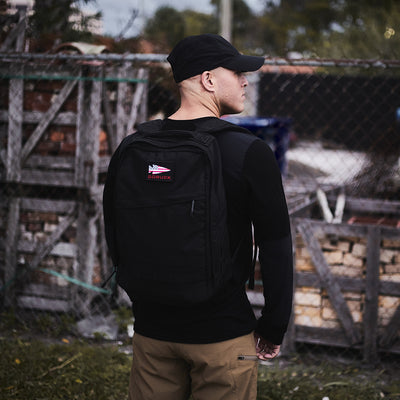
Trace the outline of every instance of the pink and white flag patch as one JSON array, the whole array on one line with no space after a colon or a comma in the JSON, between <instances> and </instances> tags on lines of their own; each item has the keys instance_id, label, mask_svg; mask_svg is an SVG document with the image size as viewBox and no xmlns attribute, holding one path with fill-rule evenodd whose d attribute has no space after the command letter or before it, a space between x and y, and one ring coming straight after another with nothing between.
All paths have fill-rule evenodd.
<instances>
[{"instance_id":1,"label":"pink and white flag patch","mask_svg":"<svg viewBox=\"0 0 400 400\"><path fill-rule=\"evenodd\" d=\"M156 175L158 174L170 172L171 170L165 167L164 167L154 164L148 166L148 173L151 174Z\"/></svg>"}]
</instances>

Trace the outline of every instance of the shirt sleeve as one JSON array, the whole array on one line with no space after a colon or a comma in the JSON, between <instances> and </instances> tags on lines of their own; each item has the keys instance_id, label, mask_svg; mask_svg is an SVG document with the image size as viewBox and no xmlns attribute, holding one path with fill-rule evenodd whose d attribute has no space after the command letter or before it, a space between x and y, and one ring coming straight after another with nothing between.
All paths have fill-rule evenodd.
<instances>
[{"instance_id":1,"label":"shirt sleeve","mask_svg":"<svg viewBox=\"0 0 400 400\"><path fill-rule=\"evenodd\" d=\"M249 207L253 223L256 241L259 247L259 256L265 303L261 317L258 322L257 331L261 336L275 344L281 344L288 325L292 308L293 286L293 267L292 244L290 229L290 223L287 206L282 183L281 174L272 151L266 143L256 139L248 149L243 166L243 176L248 186L250 202Z\"/></svg>"}]
</instances>

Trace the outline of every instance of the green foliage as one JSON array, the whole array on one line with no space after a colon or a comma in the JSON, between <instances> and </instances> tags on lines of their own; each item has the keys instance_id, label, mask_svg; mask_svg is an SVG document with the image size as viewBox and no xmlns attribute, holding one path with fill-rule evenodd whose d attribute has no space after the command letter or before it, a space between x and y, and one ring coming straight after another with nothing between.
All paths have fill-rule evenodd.
<instances>
[{"instance_id":1,"label":"green foliage","mask_svg":"<svg viewBox=\"0 0 400 400\"><path fill-rule=\"evenodd\" d=\"M186 10L182 12L185 23L185 36L202 34L205 33L218 33L218 20L214 15L210 15L190 10Z\"/></svg>"},{"instance_id":2,"label":"green foliage","mask_svg":"<svg viewBox=\"0 0 400 400\"><path fill-rule=\"evenodd\" d=\"M119 332L124 333L126 333L128 325L132 324L133 320L132 309L128 307L119 307L112 312L114 313L118 326Z\"/></svg>"},{"instance_id":3,"label":"green foliage","mask_svg":"<svg viewBox=\"0 0 400 400\"><path fill-rule=\"evenodd\" d=\"M173 8L168 6L165 6L158 8L153 17L148 22L145 29L145 35L150 39L162 45L162 46L171 48L180 40L185 36L185 22L182 14Z\"/></svg>"},{"instance_id":4,"label":"green foliage","mask_svg":"<svg viewBox=\"0 0 400 400\"><path fill-rule=\"evenodd\" d=\"M336 400L355 400L366 399L370 400L387 399L395 399L400 389L399 383L391 376L382 377L385 371L363 370L354 365L342 365L330 362L324 362L318 365L306 365L296 361L286 366L281 367L277 361L273 366L260 366L258 384L258 400L319 400L323 399Z\"/></svg>"},{"instance_id":5,"label":"green foliage","mask_svg":"<svg viewBox=\"0 0 400 400\"><path fill-rule=\"evenodd\" d=\"M120 352L117 347L90 346L83 343L60 343L48 345L38 341L30 342L19 340L7 340L3 338L0 341L1 362L0 371L0 399L70 399L117 400L127 398L127 392L130 368L130 357Z\"/></svg>"},{"instance_id":6,"label":"green foliage","mask_svg":"<svg viewBox=\"0 0 400 400\"><path fill-rule=\"evenodd\" d=\"M119 400L127 398L127 394L131 360L131 355L126 355L119 346L88 343L82 341L70 342L66 339L50 344L46 344L40 341L30 341L0 337L0 398L25 400L40 399ZM335 360L319 362L314 358L308 361L304 356L286 361L282 360L259 366L258 385L258 400L320 400L325 398L331 400L359 400L363 399L374 400L382 399L393 400L397 398L400 392L400 386L395 367L383 369L367 369L355 364L341 363Z\"/></svg>"},{"instance_id":7,"label":"green foliage","mask_svg":"<svg viewBox=\"0 0 400 400\"><path fill-rule=\"evenodd\" d=\"M260 17L261 35L265 43L263 47L267 53L277 56L285 56L290 51L296 51L305 55L335 58L377 58L396 59L400 58L400 28L398 24L400 16L400 3L395 0L368 0L361 2L357 0L305 0L301 1L293 0L281 0L279 4L268 2L264 15Z\"/></svg>"},{"instance_id":8,"label":"green foliage","mask_svg":"<svg viewBox=\"0 0 400 400\"><path fill-rule=\"evenodd\" d=\"M28 332L32 334L38 334L47 336L58 337L71 334L74 332L76 320L74 316L69 314L60 314L43 312L29 313L19 315L11 309L5 310L0 313L0 332L9 332L21 334Z\"/></svg>"},{"instance_id":9,"label":"green foliage","mask_svg":"<svg viewBox=\"0 0 400 400\"><path fill-rule=\"evenodd\" d=\"M38 51L47 51L58 42L81 41L91 41L93 35L89 32L88 27L92 19L100 19L101 13L91 16L84 16L80 14L78 5L93 2L96 0L81 0L77 1L73 0L36 0L34 3L33 14L30 20L30 33L33 39L33 50ZM71 18L73 15L80 16L78 21L74 22ZM79 29L75 26L77 22L80 26Z\"/></svg>"}]
</instances>

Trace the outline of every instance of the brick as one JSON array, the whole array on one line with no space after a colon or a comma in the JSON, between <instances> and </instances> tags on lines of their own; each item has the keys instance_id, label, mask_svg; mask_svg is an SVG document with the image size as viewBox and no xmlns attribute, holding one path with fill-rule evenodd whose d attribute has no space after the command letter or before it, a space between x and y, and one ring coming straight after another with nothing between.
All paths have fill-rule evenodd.
<instances>
[{"instance_id":1,"label":"brick","mask_svg":"<svg viewBox=\"0 0 400 400\"><path fill-rule=\"evenodd\" d=\"M359 302L363 302L364 300L364 294L360 292L354 292L342 291L343 295L346 300L353 300Z\"/></svg>"},{"instance_id":2,"label":"brick","mask_svg":"<svg viewBox=\"0 0 400 400\"><path fill-rule=\"evenodd\" d=\"M298 247L296 250L296 256L304 258L310 258L310 254L307 248L305 247Z\"/></svg>"},{"instance_id":3,"label":"brick","mask_svg":"<svg viewBox=\"0 0 400 400\"><path fill-rule=\"evenodd\" d=\"M52 131L50 134L50 140L53 142L62 142L64 139L64 133L62 132L56 131Z\"/></svg>"},{"instance_id":4,"label":"brick","mask_svg":"<svg viewBox=\"0 0 400 400\"><path fill-rule=\"evenodd\" d=\"M343 264L346 266L354 267L355 268L359 267L359 268L363 267L364 263L362 259L358 257L355 257L353 254L349 253L345 253L343 259Z\"/></svg>"},{"instance_id":5,"label":"brick","mask_svg":"<svg viewBox=\"0 0 400 400\"><path fill-rule=\"evenodd\" d=\"M42 223L38 222L36 223L29 223L27 226L27 231L34 232L42 232L43 228L43 227Z\"/></svg>"},{"instance_id":6,"label":"brick","mask_svg":"<svg viewBox=\"0 0 400 400\"><path fill-rule=\"evenodd\" d=\"M383 263L392 263L397 253L396 251L385 249L381 249L380 256L380 261Z\"/></svg>"},{"instance_id":7,"label":"brick","mask_svg":"<svg viewBox=\"0 0 400 400\"><path fill-rule=\"evenodd\" d=\"M326 260L328 264L342 264L343 260L343 252L339 251L331 251L329 252L324 252L324 255Z\"/></svg>"},{"instance_id":8,"label":"brick","mask_svg":"<svg viewBox=\"0 0 400 400\"><path fill-rule=\"evenodd\" d=\"M380 280L382 281L391 282L400 282L400 274L396 274L398 273L394 274L383 274L380 276Z\"/></svg>"},{"instance_id":9,"label":"brick","mask_svg":"<svg viewBox=\"0 0 400 400\"><path fill-rule=\"evenodd\" d=\"M57 229L57 225L55 224L50 224L46 222L44 225L44 232L49 233L53 232Z\"/></svg>"},{"instance_id":10,"label":"brick","mask_svg":"<svg viewBox=\"0 0 400 400\"><path fill-rule=\"evenodd\" d=\"M366 245L360 243L356 243L353 245L352 252L353 256L362 258L366 257Z\"/></svg>"},{"instance_id":11,"label":"brick","mask_svg":"<svg viewBox=\"0 0 400 400\"><path fill-rule=\"evenodd\" d=\"M316 307L320 307L321 305L321 297L319 293L309 293L302 291L303 292L296 291L295 294L295 304L299 305Z\"/></svg>"},{"instance_id":12,"label":"brick","mask_svg":"<svg viewBox=\"0 0 400 400\"><path fill-rule=\"evenodd\" d=\"M107 142L107 136L106 132L103 131L105 130L101 130L99 135L99 139L100 143L105 142Z\"/></svg>"},{"instance_id":13,"label":"brick","mask_svg":"<svg viewBox=\"0 0 400 400\"><path fill-rule=\"evenodd\" d=\"M379 296L379 298L378 303L380 308L386 309L390 309L394 312L396 310L400 303L400 299L399 297L391 296Z\"/></svg>"},{"instance_id":14,"label":"brick","mask_svg":"<svg viewBox=\"0 0 400 400\"><path fill-rule=\"evenodd\" d=\"M361 311L353 310L351 313L353 320L356 323L361 323L363 320L363 315Z\"/></svg>"},{"instance_id":15,"label":"brick","mask_svg":"<svg viewBox=\"0 0 400 400\"><path fill-rule=\"evenodd\" d=\"M56 223L58 222L58 218L57 214L50 212L43 213L45 212L39 214L39 216L41 221L52 223Z\"/></svg>"},{"instance_id":16,"label":"brick","mask_svg":"<svg viewBox=\"0 0 400 400\"><path fill-rule=\"evenodd\" d=\"M336 311L331 307L323 307L322 310L322 318L325 320L338 320L338 317Z\"/></svg>"},{"instance_id":17,"label":"brick","mask_svg":"<svg viewBox=\"0 0 400 400\"><path fill-rule=\"evenodd\" d=\"M382 244L382 246L383 248L396 249L400 250L400 241L396 240L387 239L383 239Z\"/></svg>"},{"instance_id":18,"label":"brick","mask_svg":"<svg viewBox=\"0 0 400 400\"><path fill-rule=\"evenodd\" d=\"M48 236L43 232L41 231L39 232L35 232L33 236L34 241L43 242L45 242Z\"/></svg>"},{"instance_id":19,"label":"brick","mask_svg":"<svg viewBox=\"0 0 400 400\"><path fill-rule=\"evenodd\" d=\"M34 233L25 231L23 232L22 232L20 237L21 237L22 240L31 241L33 241L33 234Z\"/></svg>"},{"instance_id":20,"label":"brick","mask_svg":"<svg viewBox=\"0 0 400 400\"><path fill-rule=\"evenodd\" d=\"M347 277L360 278L363 276L363 272L361 268L354 268L349 266L339 265L335 265L331 266L331 272L335 275Z\"/></svg>"},{"instance_id":21,"label":"brick","mask_svg":"<svg viewBox=\"0 0 400 400\"><path fill-rule=\"evenodd\" d=\"M309 260L296 258L296 269L297 271L310 272L315 272L315 268L311 261Z\"/></svg>"},{"instance_id":22,"label":"brick","mask_svg":"<svg viewBox=\"0 0 400 400\"><path fill-rule=\"evenodd\" d=\"M400 299L399 297L389 296L381 296L379 297L378 306L378 316L379 324L382 326L386 326L391 320L391 319L397 308L400 304Z\"/></svg>"},{"instance_id":23,"label":"brick","mask_svg":"<svg viewBox=\"0 0 400 400\"><path fill-rule=\"evenodd\" d=\"M296 306L295 309L295 323L298 325L314 327L320 327L323 325L323 321L321 317L319 308L312 307Z\"/></svg>"},{"instance_id":24,"label":"brick","mask_svg":"<svg viewBox=\"0 0 400 400\"><path fill-rule=\"evenodd\" d=\"M342 327L340 322L338 321L340 320L324 320L322 326L320 327L331 329L335 329L340 328Z\"/></svg>"},{"instance_id":25,"label":"brick","mask_svg":"<svg viewBox=\"0 0 400 400\"><path fill-rule=\"evenodd\" d=\"M345 253L349 252L350 246L350 242L348 241L344 241L342 240L335 243L329 240L324 240L321 242L321 246L323 250L337 250L341 251Z\"/></svg>"},{"instance_id":26,"label":"brick","mask_svg":"<svg viewBox=\"0 0 400 400\"><path fill-rule=\"evenodd\" d=\"M398 264L386 264L384 267L384 273L387 274L400 274L400 263Z\"/></svg>"}]
</instances>

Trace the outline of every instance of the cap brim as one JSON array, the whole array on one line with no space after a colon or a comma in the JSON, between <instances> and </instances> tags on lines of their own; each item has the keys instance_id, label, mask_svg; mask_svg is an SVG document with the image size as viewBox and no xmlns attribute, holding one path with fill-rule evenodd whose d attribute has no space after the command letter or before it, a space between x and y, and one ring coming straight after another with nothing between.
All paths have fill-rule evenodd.
<instances>
[{"instance_id":1,"label":"cap brim","mask_svg":"<svg viewBox=\"0 0 400 400\"><path fill-rule=\"evenodd\" d=\"M258 70L263 65L265 60L264 57L253 56L243 55L240 54L226 62L221 66L231 70L243 72L247 72L254 71Z\"/></svg>"}]
</instances>

